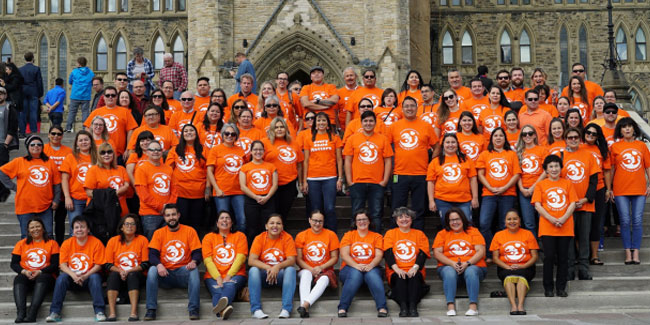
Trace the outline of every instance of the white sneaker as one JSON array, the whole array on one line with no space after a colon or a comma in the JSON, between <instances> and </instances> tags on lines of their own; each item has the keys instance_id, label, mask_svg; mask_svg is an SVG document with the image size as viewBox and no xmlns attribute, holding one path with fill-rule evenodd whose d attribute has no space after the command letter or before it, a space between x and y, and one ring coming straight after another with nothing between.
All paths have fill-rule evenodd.
<instances>
[{"instance_id":1,"label":"white sneaker","mask_svg":"<svg viewBox=\"0 0 650 325\"><path fill-rule=\"evenodd\" d=\"M448 316L456 316L456 312L453 308L452 310L448 310L446 314Z\"/></svg>"},{"instance_id":2,"label":"white sneaker","mask_svg":"<svg viewBox=\"0 0 650 325\"><path fill-rule=\"evenodd\" d=\"M465 316L477 316L479 314L478 310L468 309L466 313L465 312Z\"/></svg>"},{"instance_id":3,"label":"white sneaker","mask_svg":"<svg viewBox=\"0 0 650 325\"><path fill-rule=\"evenodd\" d=\"M102 312L100 312L96 314L95 320L98 322L102 322L106 321L106 315Z\"/></svg>"},{"instance_id":4,"label":"white sneaker","mask_svg":"<svg viewBox=\"0 0 650 325\"><path fill-rule=\"evenodd\" d=\"M282 309L282 310L278 316L279 318L283 319L290 318L290 312L284 309Z\"/></svg>"},{"instance_id":5,"label":"white sneaker","mask_svg":"<svg viewBox=\"0 0 650 325\"><path fill-rule=\"evenodd\" d=\"M268 318L268 315L264 313L260 308L253 313L252 317L258 319L264 319Z\"/></svg>"}]
</instances>

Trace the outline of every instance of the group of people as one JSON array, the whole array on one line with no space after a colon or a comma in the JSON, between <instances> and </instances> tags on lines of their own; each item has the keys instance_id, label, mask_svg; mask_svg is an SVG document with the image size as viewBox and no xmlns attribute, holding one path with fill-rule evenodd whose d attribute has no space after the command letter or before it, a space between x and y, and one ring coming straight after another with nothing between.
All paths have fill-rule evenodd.
<instances>
[{"instance_id":1,"label":"group of people","mask_svg":"<svg viewBox=\"0 0 650 325\"><path fill-rule=\"evenodd\" d=\"M16 192L16 213L21 226L21 241L14 252L16 271L31 274L21 279L24 291L37 280L33 271L53 264L58 245L43 250L53 255L40 267L17 266L29 258L24 247L55 240L61 247L59 265L46 270L69 275L57 277L49 321L58 319L68 285L89 286L98 320L107 318L96 286L103 267L109 275L109 320L116 319L114 304L122 281L127 283L129 298L136 302L140 279L129 270L147 271L147 319L155 319L157 286L188 286L190 319L198 319L198 263L206 263L206 285L212 294L215 314L228 318L235 293L248 281L252 315L257 318L267 318L261 307L260 287L278 284L283 290L281 318L291 315L296 273L300 279L300 315L308 318L309 308L328 286L338 285L333 267L341 257L340 279L343 284L338 316L345 317L355 292L364 281L372 292L380 318L388 315L383 288L382 258L393 298L400 306L400 316L417 316L417 302L427 293L424 262L432 255L423 222L429 211L439 214L444 229L436 235L432 246L448 305L448 315L455 315L456 282L465 281L471 301L467 315L478 315L478 287L490 263L496 264L511 304L511 315L525 314L524 298L534 274L540 242L544 250L544 295L567 297L566 282L575 278L591 280L590 265L603 265L598 256L605 224L615 228L607 207L615 204L627 265L639 264L643 209L650 187L650 155L636 122L615 104L615 93L585 79L584 66L576 63L569 85L560 93L546 85L544 70L534 69L530 88L523 87L524 71L520 68L498 71L495 84L484 76L473 78L465 88L458 70L448 71L449 86L437 102L433 86L424 83L418 71L409 71L400 91L377 88L375 70L362 70L363 86L357 86L355 69L347 68L343 73L346 85L340 89L324 82L324 68L315 65L310 71L312 83L296 90L285 72L278 73L275 82L261 82L259 96L253 93L254 77L246 72L239 77L240 90L229 98L222 88L211 90L208 77L198 78L196 93L184 91L174 100L175 84L164 79L144 103L135 84L131 93L121 72L116 75L115 86L104 87L97 106L84 121L85 129L77 132L71 149L60 143L65 130L56 124L50 128L47 145L35 134L24 139L29 153L0 167L0 183ZM310 228L294 238L282 230L299 190L304 195ZM351 198L354 230L337 240L336 195L347 190ZM138 260L116 258L127 248L110 250L110 244L127 246L136 239L143 251L128 248ZM384 236L384 196L389 191L393 217ZM23 299L16 296L19 319L29 319ZM65 239L65 214L69 217L72 238ZM40 223L40 239L34 239L30 225ZM0 87L0 110L7 91ZM87 241L97 251L85 254ZM80 250L86 258L68 259ZM137 318L135 306L130 317Z\"/></svg>"}]
</instances>

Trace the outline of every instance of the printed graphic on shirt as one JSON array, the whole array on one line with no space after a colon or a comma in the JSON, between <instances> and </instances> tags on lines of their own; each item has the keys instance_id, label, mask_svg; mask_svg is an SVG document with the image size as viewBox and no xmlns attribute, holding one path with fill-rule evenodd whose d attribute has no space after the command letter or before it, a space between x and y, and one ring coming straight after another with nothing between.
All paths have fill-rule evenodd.
<instances>
[{"instance_id":1,"label":"printed graphic on shirt","mask_svg":"<svg viewBox=\"0 0 650 325\"><path fill-rule=\"evenodd\" d=\"M542 159L536 155L528 154L524 154L521 164L522 171L527 174L534 174L540 171L541 165L542 165L540 161Z\"/></svg>"},{"instance_id":2,"label":"printed graphic on shirt","mask_svg":"<svg viewBox=\"0 0 650 325\"><path fill-rule=\"evenodd\" d=\"M116 131L118 127L119 122L119 118L116 116L112 114L107 114L103 116L103 118L105 122L107 131L110 133L112 133Z\"/></svg>"},{"instance_id":3,"label":"printed graphic on shirt","mask_svg":"<svg viewBox=\"0 0 650 325\"><path fill-rule=\"evenodd\" d=\"M373 248L370 244L363 242L354 242L350 247L350 253L354 258L355 260L359 261L370 262L370 258L372 257L373 253Z\"/></svg>"},{"instance_id":4,"label":"printed graphic on shirt","mask_svg":"<svg viewBox=\"0 0 650 325\"><path fill-rule=\"evenodd\" d=\"M251 185L256 189L260 191L266 190L270 185L271 181L271 175L268 170L263 169L260 169L252 171L251 176Z\"/></svg>"},{"instance_id":5,"label":"printed graphic on shirt","mask_svg":"<svg viewBox=\"0 0 650 325\"><path fill-rule=\"evenodd\" d=\"M119 176L110 176L108 179L108 181L110 185L110 187L116 190L118 190L124 184L124 180Z\"/></svg>"},{"instance_id":6,"label":"printed graphic on shirt","mask_svg":"<svg viewBox=\"0 0 650 325\"><path fill-rule=\"evenodd\" d=\"M123 252L117 256L117 262L119 263L119 267L126 271L130 270L138 266L139 265L136 254L132 252Z\"/></svg>"},{"instance_id":7,"label":"printed graphic on shirt","mask_svg":"<svg viewBox=\"0 0 650 325\"><path fill-rule=\"evenodd\" d=\"M216 246L214 250L215 254L213 255L213 259L215 263L223 266L229 266L234 262L236 254L235 251L235 247L229 243L224 244L220 244Z\"/></svg>"},{"instance_id":8,"label":"printed graphic on shirt","mask_svg":"<svg viewBox=\"0 0 650 325\"><path fill-rule=\"evenodd\" d=\"M565 165L567 178L574 183L581 183L585 178L585 164L578 160L569 160Z\"/></svg>"},{"instance_id":9,"label":"printed graphic on shirt","mask_svg":"<svg viewBox=\"0 0 650 325\"><path fill-rule=\"evenodd\" d=\"M621 154L622 159L621 162L621 167L629 172L634 172L638 170L642 167L642 161L643 157L641 153L637 150L633 148L629 148L622 151Z\"/></svg>"},{"instance_id":10,"label":"printed graphic on shirt","mask_svg":"<svg viewBox=\"0 0 650 325\"><path fill-rule=\"evenodd\" d=\"M283 252L278 249L274 247L271 247L263 252L261 256L261 260L265 263L271 265L275 265L280 263L284 261L285 258Z\"/></svg>"},{"instance_id":11,"label":"printed graphic on shirt","mask_svg":"<svg viewBox=\"0 0 650 325\"><path fill-rule=\"evenodd\" d=\"M87 171L90 169L91 165L91 163L90 162L86 162L84 163L80 163L78 166L78 173L76 178L77 180L80 184L84 184Z\"/></svg>"},{"instance_id":12,"label":"printed graphic on shirt","mask_svg":"<svg viewBox=\"0 0 650 325\"><path fill-rule=\"evenodd\" d=\"M400 140L399 144L402 149L407 150L412 150L417 148L419 143L419 132L413 129L408 128L410 129L405 129L400 132Z\"/></svg>"},{"instance_id":13,"label":"printed graphic on shirt","mask_svg":"<svg viewBox=\"0 0 650 325\"><path fill-rule=\"evenodd\" d=\"M79 274L83 274L89 270L90 266L90 259L86 254L82 253L75 253L70 256L69 268L76 274L79 275Z\"/></svg>"},{"instance_id":14,"label":"printed graphic on shirt","mask_svg":"<svg viewBox=\"0 0 650 325\"><path fill-rule=\"evenodd\" d=\"M153 175L154 184L153 189L157 194L161 195L165 195L169 194L170 188L171 179L169 175L162 173L157 173Z\"/></svg>"},{"instance_id":15,"label":"printed graphic on shirt","mask_svg":"<svg viewBox=\"0 0 650 325\"><path fill-rule=\"evenodd\" d=\"M189 254L189 249L185 243L181 241L177 240L171 240L165 244L165 247L161 253L165 254L161 257L170 264L175 264L183 260L186 254Z\"/></svg>"},{"instance_id":16,"label":"printed graphic on shirt","mask_svg":"<svg viewBox=\"0 0 650 325\"><path fill-rule=\"evenodd\" d=\"M506 178L509 174L508 163L506 159L502 158L494 158L489 161L489 169L488 171L493 179L498 180L502 180Z\"/></svg>"},{"instance_id":17,"label":"printed graphic on shirt","mask_svg":"<svg viewBox=\"0 0 650 325\"><path fill-rule=\"evenodd\" d=\"M296 162L297 158L297 154L294 149L290 146L286 145L281 145L277 147L279 153L278 155L278 159L284 163L287 164L292 164Z\"/></svg>"},{"instance_id":18,"label":"printed graphic on shirt","mask_svg":"<svg viewBox=\"0 0 650 325\"><path fill-rule=\"evenodd\" d=\"M33 270L38 270L44 267L47 263L47 258L48 252L41 248L33 248L26 251L26 257L27 255L26 265Z\"/></svg>"},{"instance_id":19,"label":"printed graphic on shirt","mask_svg":"<svg viewBox=\"0 0 650 325\"><path fill-rule=\"evenodd\" d=\"M181 159L177 159L176 163L175 163L177 168L184 172L190 172L195 169L196 162L196 158L194 154L190 153L186 153L185 157L185 161L184 163Z\"/></svg>"},{"instance_id":20,"label":"printed graphic on shirt","mask_svg":"<svg viewBox=\"0 0 650 325\"><path fill-rule=\"evenodd\" d=\"M448 250L452 255L457 256L464 256L471 252L472 248L472 244L467 241L463 239L456 239L449 242L448 246Z\"/></svg>"},{"instance_id":21,"label":"printed graphic on shirt","mask_svg":"<svg viewBox=\"0 0 650 325\"><path fill-rule=\"evenodd\" d=\"M359 149L358 160L364 164L373 164L377 162L379 158L379 155L377 145L369 141L366 141L360 145Z\"/></svg>"},{"instance_id":22,"label":"printed graphic on shirt","mask_svg":"<svg viewBox=\"0 0 650 325\"><path fill-rule=\"evenodd\" d=\"M526 250L525 246L522 242L518 241L509 241L504 246L504 253L505 259L511 262L519 262L524 258L526 254Z\"/></svg>"},{"instance_id":23,"label":"printed graphic on shirt","mask_svg":"<svg viewBox=\"0 0 650 325\"><path fill-rule=\"evenodd\" d=\"M327 251L327 245L320 241L312 241L304 248L305 255L310 262L316 263L320 263L324 261L326 257Z\"/></svg>"},{"instance_id":24,"label":"printed graphic on shirt","mask_svg":"<svg viewBox=\"0 0 650 325\"><path fill-rule=\"evenodd\" d=\"M224 157L225 161L224 168L224 170L231 174L238 174L240 169L243 165L243 160L240 156L233 154L226 154Z\"/></svg>"},{"instance_id":25,"label":"printed graphic on shirt","mask_svg":"<svg viewBox=\"0 0 650 325\"><path fill-rule=\"evenodd\" d=\"M476 142L470 141L465 141L460 144L461 148L461 149L470 159L475 160L478 156L480 152L480 148L478 144Z\"/></svg>"},{"instance_id":26,"label":"printed graphic on shirt","mask_svg":"<svg viewBox=\"0 0 650 325\"><path fill-rule=\"evenodd\" d=\"M33 185L37 187L43 187L49 184L50 176L47 168L41 165L34 165L29 167L29 171L30 177L29 175L28 181Z\"/></svg>"},{"instance_id":27,"label":"printed graphic on shirt","mask_svg":"<svg viewBox=\"0 0 650 325\"><path fill-rule=\"evenodd\" d=\"M545 194L546 194L547 201L546 203L549 208L554 211L561 211L567 208L568 204L568 194L566 190L560 187L553 187L546 190Z\"/></svg>"},{"instance_id":28,"label":"printed graphic on shirt","mask_svg":"<svg viewBox=\"0 0 650 325\"><path fill-rule=\"evenodd\" d=\"M462 181L461 165L457 163L447 163L449 164L444 164L443 169L443 179L448 183L458 183L461 179Z\"/></svg>"},{"instance_id":29,"label":"printed graphic on shirt","mask_svg":"<svg viewBox=\"0 0 650 325\"><path fill-rule=\"evenodd\" d=\"M416 257L417 253L417 245L412 241L407 239L403 239L396 242L394 247L396 248L393 251L395 258L399 261L405 263L413 261Z\"/></svg>"}]
</instances>

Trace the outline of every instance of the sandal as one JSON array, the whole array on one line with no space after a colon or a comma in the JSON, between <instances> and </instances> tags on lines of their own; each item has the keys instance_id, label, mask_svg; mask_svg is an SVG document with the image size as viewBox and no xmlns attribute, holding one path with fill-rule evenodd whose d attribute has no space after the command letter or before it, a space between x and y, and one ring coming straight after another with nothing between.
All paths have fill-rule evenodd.
<instances>
[{"instance_id":1,"label":"sandal","mask_svg":"<svg viewBox=\"0 0 650 325\"><path fill-rule=\"evenodd\" d=\"M600 259L596 257L596 258L591 259L589 264L592 265L604 265L604 264Z\"/></svg>"},{"instance_id":2,"label":"sandal","mask_svg":"<svg viewBox=\"0 0 650 325\"><path fill-rule=\"evenodd\" d=\"M490 296L492 298L502 298L507 297L507 295L505 291L501 291L498 290L490 292Z\"/></svg>"}]
</instances>

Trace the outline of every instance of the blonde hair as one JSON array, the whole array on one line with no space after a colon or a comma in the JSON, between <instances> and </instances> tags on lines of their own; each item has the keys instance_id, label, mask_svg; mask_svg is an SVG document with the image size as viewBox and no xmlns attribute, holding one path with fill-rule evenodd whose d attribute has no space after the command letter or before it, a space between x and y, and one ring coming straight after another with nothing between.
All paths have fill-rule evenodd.
<instances>
[{"instance_id":1,"label":"blonde hair","mask_svg":"<svg viewBox=\"0 0 650 325\"><path fill-rule=\"evenodd\" d=\"M521 126L519 137L516 144L516 151L518 158L520 162L521 163L523 159L523 155L526 146L523 139L523 135L522 134L525 128L528 127L535 133L534 143L535 145L539 145L538 135L536 130L535 127L530 124L527 124L522 127Z\"/></svg>"},{"instance_id":2,"label":"blonde hair","mask_svg":"<svg viewBox=\"0 0 650 325\"><path fill-rule=\"evenodd\" d=\"M98 146L98 147L95 155L91 157L91 160L92 164L105 169L116 169L117 167L117 154L112 146L109 142L105 142ZM101 151L105 151L107 150L113 150L113 159L109 166L105 166L101 159L101 155L100 153Z\"/></svg>"},{"instance_id":3,"label":"blonde hair","mask_svg":"<svg viewBox=\"0 0 650 325\"><path fill-rule=\"evenodd\" d=\"M291 143L291 136L290 134L288 125L286 121L282 117L278 116L278 117L273 118L267 132L267 136L270 141L271 144L274 144L275 140L275 127L278 122L281 122L285 129L286 130L284 139L287 143Z\"/></svg>"}]
</instances>

